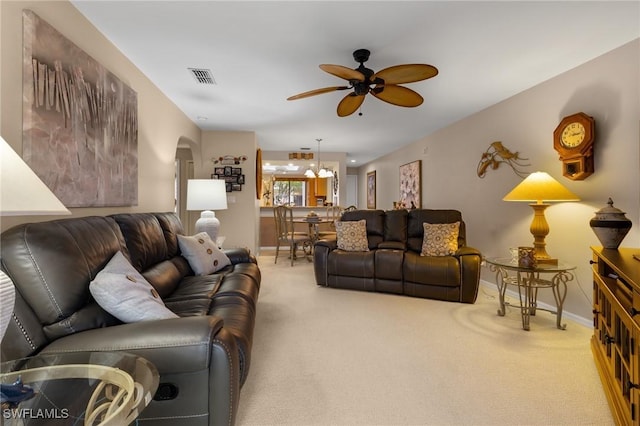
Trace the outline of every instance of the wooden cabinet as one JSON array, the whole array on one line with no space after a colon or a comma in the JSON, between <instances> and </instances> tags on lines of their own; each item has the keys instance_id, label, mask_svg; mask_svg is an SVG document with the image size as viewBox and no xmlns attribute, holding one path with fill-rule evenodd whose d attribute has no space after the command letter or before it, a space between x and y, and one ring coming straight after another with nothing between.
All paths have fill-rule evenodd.
<instances>
[{"instance_id":1,"label":"wooden cabinet","mask_svg":"<svg viewBox=\"0 0 640 426\"><path fill-rule=\"evenodd\" d=\"M597 368L616 423L622 425L640 425L640 262L634 258L632 254L640 254L640 249L623 248L616 250L593 247L593 294L594 334L591 340L591 346Z\"/></svg>"}]
</instances>

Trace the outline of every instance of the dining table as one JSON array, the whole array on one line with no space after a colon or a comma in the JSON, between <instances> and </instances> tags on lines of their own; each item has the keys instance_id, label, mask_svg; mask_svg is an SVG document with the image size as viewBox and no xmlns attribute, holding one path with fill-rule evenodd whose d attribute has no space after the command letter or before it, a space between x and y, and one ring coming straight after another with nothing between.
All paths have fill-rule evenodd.
<instances>
[{"instance_id":1,"label":"dining table","mask_svg":"<svg viewBox=\"0 0 640 426\"><path fill-rule=\"evenodd\" d=\"M325 218L318 216L308 216L304 217L293 217L293 224L307 224L308 228L307 231L312 243L312 247L319 238L320 224L330 224L334 222L334 220L330 218Z\"/></svg>"}]
</instances>

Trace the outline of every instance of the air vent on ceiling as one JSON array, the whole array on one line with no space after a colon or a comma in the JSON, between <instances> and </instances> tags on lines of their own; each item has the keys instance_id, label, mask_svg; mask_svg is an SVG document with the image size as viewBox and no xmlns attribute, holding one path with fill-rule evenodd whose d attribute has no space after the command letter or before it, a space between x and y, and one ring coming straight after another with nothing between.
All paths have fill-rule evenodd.
<instances>
[{"instance_id":1,"label":"air vent on ceiling","mask_svg":"<svg viewBox=\"0 0 640 426\"><path fill-rule=\"evenodd\" d=\"M202 84L210 84L215 85L216 83L212 75L211 70L207 69L195 68L187 68L192 74L196 80L198 82Z\"/></svg>"}]
</instances>

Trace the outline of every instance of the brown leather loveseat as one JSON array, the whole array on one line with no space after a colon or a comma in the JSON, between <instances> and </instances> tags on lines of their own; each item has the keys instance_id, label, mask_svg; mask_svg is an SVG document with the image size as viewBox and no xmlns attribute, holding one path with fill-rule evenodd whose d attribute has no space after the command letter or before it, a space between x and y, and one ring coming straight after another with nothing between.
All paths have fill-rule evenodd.
<instances>
[{"instance_id":1,"label":"brown leather loveseat","mask_svg":"<svg viewBox=\"0 0 640 426\"><path fill-rule=\"evenodd\" d=\"M336 240L318 240L314 247L314 266L316 283L321 286L401 294L419 297L467 303L474 303L477 297L480 275L481 255L478 250L467 246L465 224L459 211L453 210L414 209L410 210L356 210L343 213L341 221L366 221L366 232L369 251L347 251L339 249ZM423 224L449 224L459 222L457 249L452 255L432 256L421 256L424 233Z\"/></svg>"},{"instance_id":2,"label":"brown leather loveseat","mask_svg":"<svg viewBox=\"0 0 640 426\"><path fill-rule=\"evenodd\" d=\"M160 375L158 393L138 418L144 422L155 425L230 425L234 423L239 401L239 391L248 374L261 275L255 259L245 248L224 251L231 263L214 273L196 276L180 249L178 236L184 233L179 219L174 213L137 213L75 218L19 225L3 232L0 239L2 270L10 276L16 288L16 300L13 317L1 344L2 361L47 353L64 353L104 351L123 351L139 355L154 364ZM159 296L172 317L124 323L104 310L91 295L90 284L109 261L121 253L153 288L153 297Z\"/></svg>"}]
</instances>

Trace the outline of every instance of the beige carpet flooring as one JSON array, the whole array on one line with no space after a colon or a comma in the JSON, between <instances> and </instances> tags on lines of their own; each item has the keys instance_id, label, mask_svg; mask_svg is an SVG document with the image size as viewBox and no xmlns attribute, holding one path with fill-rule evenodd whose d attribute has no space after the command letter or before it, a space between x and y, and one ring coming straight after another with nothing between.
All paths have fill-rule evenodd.
<instances>
[{"instance_id":1,"label":"beige carpet flooring","mask_svg":"<svg viewBox=\"0 0 640 426\"><path fill-rule=\"evenodd\" d=\"M504 318L497 315L497 291L481 285L478 301L470 305L383 294L318 287L314 282L312 265L301 258L292 268L284 255L275 266L273 256L260 256L259 262L263 275L249 377L241 392L237 425L610 425L614 424L593 360L589 345L592 329L568 320L566 331L555 329L555 316L541 311L532 319L530 332L522 330L519 312L511 307Z\"/></svg>"}]
</instances>

